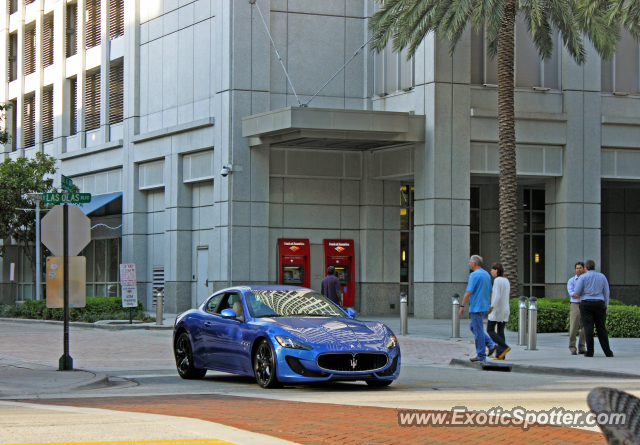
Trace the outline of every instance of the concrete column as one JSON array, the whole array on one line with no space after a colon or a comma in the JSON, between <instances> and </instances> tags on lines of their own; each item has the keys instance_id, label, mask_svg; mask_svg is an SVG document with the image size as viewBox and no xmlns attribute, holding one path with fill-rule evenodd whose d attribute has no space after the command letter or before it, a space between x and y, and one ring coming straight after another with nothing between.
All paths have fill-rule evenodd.
<instances>
[{"instance_id":1,"label":"concrete column","mask_svg":"<svg viewBox=\"0 0 640 445\"><path fill-rule=\"evenodd\" d=\"M564 155L563 177L546 180L546 219L545 268L546 296L551 297L566 297L566 281L573 275L575 262L590 259L595 260L598 271L601 266L601 223L601 208L600 151L601 131L600 58L587 41L587 63L582 67L578 66L563 48L562 62L563 72L564 111L569 117L567 124L567 142Z\"/></svg>"},{"instance_id":2,"label":"concrete column","mask_svg":"<svg viewBox=\"0 0 640 445\"><path fill-rule=\"evenodd\" d=\"M54 101L53 105L54 113L54 152L58 154L66 152L66 138L70 132L70 84L66 77L66 30L67 26L66 7L66 1L62 0L57 0L54 9L54 64L56 75L54 81Z\"/></svg>"},{"instance_id":3,"label":"concrete column","mask_svg":"<svg viewBox=\"0 0 640 445\"><path fill-rule=\"evenodd\" d=\"M8 0L2 0L0 3L0 27L0 48L8 48L9 40L9 23ZM0 88L0 103L7 103L9 95L8 90L9 83L7 74L8 70L8 61L9 51L6 52L6 57L0 58L0 73L6 73L2 78L2 85ZM10 110L5 110L2 129L9 131L10 127L12 123L8 116L12 115ZM11 141L5 146L4 146L0 155L0 161L4 160L6 155L4 153L11 152Z\"/></svg>"},{"instance_id":4,"label":"concrete column","mask_svg":"<svg viewBox=\"0 0 640 445\"><path fill-rule=\"evenodd\" d=\"M139 133L140 107L140 26L140 0L129 0L124 3L124 32L125 46L124 69L124 81L123 118L125 122L130 118L131 121L127 128L129 132L124 134L130 137Z\"/></svg>"},{"instance_id":5,"label":"concrete column","mask_svg":"<svg viewBox=\"0 0 640 445\"><path fill-rule=\"evenodd\" d=\"M100 94L101 101L100 110L101 142L105 143L110 140L109 123L109 85L110 51L109 20L109 0L101 0L100 6L101 8L101 71Z\"/></svg>"},{"instance_id":6,"label":"concrete column","mask_svg":"<svg viewBox=\"0 0 640 445\"><path fill-rule=\"evenodd\" d=\"M192 238L191 223L192 209L191 185L183 183L183 156L176 154L172 154L165 157L165 244L165 313L177 313L191 308L191 250L187 246L191 245Z\"/></svg>"},{"instance_id":7,"label":"concrete column","mask_svg":"<svg viewBox=\"0 0 640 445\"><path fill-rule=\"evenodd\" d=\"M470 71L469 32L466 31L452 58L446 43L436 41L434 35L426 38L416 59L416 114L426 115L426 142L415 150L415 214L414 313L417 318L447 318L451 316L450 297L453 292L460 293L464 291L468 277L469 242L470 134L470 95L469 91Z\"/></svg>"},{"instance_id":8,"label":"concrete column","mask_svg":"<svg viewBox=\"0 0 640 445\"><path fill-rule=\"evenodd\" d=\"M42 107L43 85L43 74L43 40L44 0L36 0L37 10L35 36L35 44L36 50L35 54L36 62L36 68L37 84L35 90L35 145L36 151L41 153L43 151L42 122Z\"/></svg>"},{"instance_id":9,"label":"concrete column","mask_svg":"<svg viewBox=\"0 0 640 445\"><path fill-rule=\"evenodd\" d=\"M25 23L24 19L25 13L25 8L24 1L20 0L17 13L18 14L17 47L17 80L19 83L19 89L16 102L16 147L18 154L21 158L24 154L24 131L23 124L24 102L24 45Z\"/></svg>"},{"instance_id":10,"label":"concrete column","mask_svg":"<svg viewBox=\"0 0 640 445\"><path fill-rule=\"evenodd\" d=\"M77 46L77 56L79 57L80 67L77 76L77 81L76 85L77 91L77 98L76 102L77 110L77 136L79 140L79 149L86 147L85 116L85 96L86 74L86 0L78 0L77 4L78 6L77 12L78 16L77 25L77 37L78 41Z\"/></svg>"}]
</instances>

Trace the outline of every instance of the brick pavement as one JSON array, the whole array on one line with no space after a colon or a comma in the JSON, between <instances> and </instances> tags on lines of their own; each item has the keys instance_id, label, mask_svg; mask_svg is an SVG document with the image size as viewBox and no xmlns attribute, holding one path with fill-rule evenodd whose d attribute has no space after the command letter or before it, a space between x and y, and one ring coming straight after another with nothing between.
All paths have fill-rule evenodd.
<instances>
[{"instance_id":1,"label":"brick pavement","mask_svg":"<svg viewBox=\"0 0 640 445\"><path fill-rule=\"evenodd\" d=\"M129 412L140 412L194 418L210 421L307 445L382 444L489 444L494 445L502 443L533 444L593 444L602 445L606 443L599 433L570 428L550 426L535 426L527 431L514 427L475 428L471 427L398 427L397 410L388 408L350 406L274 400L216 395L182 395L176 396L121 397L117 398L51 399L39 401L27 400L23 402L52 405L97 408Z\"/></svg>"},{"instance_id":2,"label":"brick pavement","mask_svg":"<svg viewBox=\"0 0 640 445\"><path fill-rule=\"evenodd\" d=\"M175 366L171 343L172 331L116 331L77 329L70 330L70 351L76 369L105 370L167 369ZM57 367L59 358L62 354L62 328L58 326L47 326L27 327L23 325L13 330L14 325L3 327L0 333L5 341L0 342L0 358ZM461 342L411 337L399 338L404 361L423 364L448 364L452 358L465 357L465 354L475 355L474 346L466 341Z\"/></svg>"}]
</instances>

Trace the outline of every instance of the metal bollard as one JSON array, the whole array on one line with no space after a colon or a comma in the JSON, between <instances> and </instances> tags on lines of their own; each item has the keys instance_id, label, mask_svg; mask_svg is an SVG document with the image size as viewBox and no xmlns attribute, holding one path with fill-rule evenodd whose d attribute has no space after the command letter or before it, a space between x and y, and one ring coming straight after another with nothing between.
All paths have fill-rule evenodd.
<instances>
[{"instance_id":1,"label":"metal bollard","mask_svg":"<svg viewBox=\"0 0 640 445\"><path fill-rule=\"evenodd\" d=\"M527 346L527 298L524 296L519 296L519 314L518 337L518 346Z\"/></svg>"},{"instance_id":2,"label":"metal bollard","mask_svg":"<svg viewBox=\"0 0 640 445\"><path fill-rule=\"evenodd\" d=\"M536 351L537 329L537 298L533 297L529 297L528 322L528 328L529 326L528 337L527 350Z\"/></svg>"},{"instance_id":3,"label":"metal bollard","mask_svg":"<svg viewBox=\"0 0 640 445\"><path fill-rule=\"evenodd\" d=\"M452 297L452 338L460 338L460 317L459 313L460 305L459 299L460 297L458 293L454 293Z\"/></svg>"},{"instance_id":4,"label":"metal bollard","mask_svg":"<svg viewBox=\"0 0 640 445\"><path fill-rule=\"evenodd\" d=\"M156 325L163 325L163 300L164 296L163 289L160 289L157 294L156 299Z\"/></svg>"},{"instance_id":5,"label":"metal bollard","mask_svg":"<svg viewBox=\"0 0 640 445\"><path fill-rule=\"evenodd\" d=\"M408 310L407 297L405 292L401 292L400 297L400 335L404 336L408 334Z\"/></svg>"}]
</instances>

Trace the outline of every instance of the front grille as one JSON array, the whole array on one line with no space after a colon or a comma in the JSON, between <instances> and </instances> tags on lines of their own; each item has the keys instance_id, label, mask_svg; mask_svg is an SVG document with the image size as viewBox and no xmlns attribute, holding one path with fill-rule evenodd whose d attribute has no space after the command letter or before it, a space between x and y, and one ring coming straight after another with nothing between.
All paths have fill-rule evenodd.
<instances>
[{"instance_id":1,"label":"front grille","mask_svg":"<svg viewBox=\"0 0 640 445\"><path fill-rule=\"evenodd\" d=\"M331 353L318 356L318 366L324 369L332 371L343 372L373 371L384 367L388 361L387 355L383 353L358 353L354 355L349 353Z\"/></svg>"}]
</instances>

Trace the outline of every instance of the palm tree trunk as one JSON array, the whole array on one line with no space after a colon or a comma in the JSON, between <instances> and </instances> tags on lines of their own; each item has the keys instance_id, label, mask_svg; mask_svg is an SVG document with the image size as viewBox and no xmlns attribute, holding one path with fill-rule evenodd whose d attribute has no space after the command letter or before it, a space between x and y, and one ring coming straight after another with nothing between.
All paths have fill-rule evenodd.
<instances>
[{"instance_id":1,"label":"palm tree trunk","mask_svg":"<svg viewBox=\"0 0 640 445\"><path fill-rule=\"evenodd\" d=\"M504 276L509 280L511 287L510 298L518 297L518 285L517 204L517 188L515 136L514 85L514 51L515 41L514 34L515 28L516 6L515 0L509 0L505 5L504 12L499 31L498 54L498 74L499 78L498 97L499 153L499 197L500 219L500 255L504 270Z\"/></svg>"}]
</instances>

